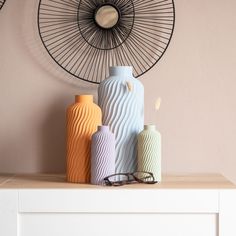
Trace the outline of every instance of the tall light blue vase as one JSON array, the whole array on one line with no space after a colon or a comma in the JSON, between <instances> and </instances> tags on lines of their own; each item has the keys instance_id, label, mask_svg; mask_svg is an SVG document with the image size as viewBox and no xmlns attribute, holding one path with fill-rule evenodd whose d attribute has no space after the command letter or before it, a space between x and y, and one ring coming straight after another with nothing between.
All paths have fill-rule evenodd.
<instances>
[{"instance_id":1,"label":"tall light blue vase","mask_svg":"<svg viewBox=\"0 0 236 236\"><path fill-rule=\"evenodd\" d=\"M108 125L113 133L115 134L116 142L116 173L132 172L137 170L137 135L143 129L144 109L144 89L142 84L132 76L132 67L126 66L118 66L116 67L110 67L109 71L110 75L108 78L101 82L98 89L98 97L99 105L101 108L103 116L102 120L104 125Z\"/></svg>"},{"instance_id":2,"label":"tall light blue vase","mask_svg":"<svg viewBox=\"0 0 236 236\"><path fill-rule=\"evenodd\" d=\"M114 134L110 131L108 126L98 126L98 128L97 132L92 135L91 150L91 183L97 185L103 185L104 183L104 178L110 175L115 174L115 138Z\"/></svg>"}]
</instances>

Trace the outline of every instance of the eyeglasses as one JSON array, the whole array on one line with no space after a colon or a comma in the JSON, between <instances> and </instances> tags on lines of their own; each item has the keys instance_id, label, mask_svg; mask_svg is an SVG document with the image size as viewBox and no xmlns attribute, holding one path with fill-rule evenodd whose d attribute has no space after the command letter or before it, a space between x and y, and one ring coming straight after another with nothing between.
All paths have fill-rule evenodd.
<instances>
[{"instance_id":1,"label":"eyeglasses","mask_svg":"<svg viewBox=\"0 0 236 236\"><path fill-rule=\"evenodd\" d=\"M139 171L131 173L120 173L111 175L104 178L105 185L108 186L120 186L128 184L140 183L145 184L154 184L158 182L155 180L153 173L149 172Z\"/></svg>"}]
</instances>

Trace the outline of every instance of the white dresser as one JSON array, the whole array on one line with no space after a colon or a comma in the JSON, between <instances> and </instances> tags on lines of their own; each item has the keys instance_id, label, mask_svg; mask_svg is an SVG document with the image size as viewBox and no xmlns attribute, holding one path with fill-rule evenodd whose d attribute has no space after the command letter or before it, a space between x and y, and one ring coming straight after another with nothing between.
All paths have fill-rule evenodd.
<instances>
[{"instance_id":1,"label":"white dresser","mask_svg":"<svg viewBox=\"0 0 236 236\"><path fill-rule=\"evenodd\" d=\"M208 174L210 175L169 175L163 176L163 183L154 185L142 185L138 184L120 187L100 187L88 185L71 184L65 183L65 177L61 175L0 175L0 236L145 236L236 236L236 186L220 175Z\"/></svg>"}]
</instances>

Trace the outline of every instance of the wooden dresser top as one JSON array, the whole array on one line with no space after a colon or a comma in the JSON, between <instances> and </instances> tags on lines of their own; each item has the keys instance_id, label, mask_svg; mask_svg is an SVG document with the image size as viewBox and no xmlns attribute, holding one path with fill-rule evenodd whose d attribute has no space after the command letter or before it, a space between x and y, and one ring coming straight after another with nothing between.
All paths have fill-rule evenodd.
<instances>
[{"instance_id":1,"label":"wooden dresser top","mask_svg":"<svg viewBox=\"0 0 236 236\"><path fill-rule=\"evenodd\" d=\"M235 185L220 174L175 174L163 175L163 179L161 183L158 183L154 185L141 184L137 184L127 185L120 187L114 187L98 186L87 184L79 184L67 183L65 179L65 175L53 174L19 174L15 175L7 174L0 174L0 189L39 189L78 189L229 189L236 188L236 185Z\"/></svg>"}]
</instances>

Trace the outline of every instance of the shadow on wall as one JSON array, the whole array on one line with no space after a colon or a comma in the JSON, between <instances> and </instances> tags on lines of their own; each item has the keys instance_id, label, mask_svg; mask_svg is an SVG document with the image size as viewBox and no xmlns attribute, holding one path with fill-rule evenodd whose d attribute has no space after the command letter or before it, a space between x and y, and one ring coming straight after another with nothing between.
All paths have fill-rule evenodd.
<instances>
[{"instance_id":1,"label":"shadow on wall","mask_svg":"<svg viewBox=\"0 0 236 236\"><path fill-rule=\"evenodd\" d=\"M12 129L8 130L7 126L0 122L0 128L1 132L0 137L0 172L3 173L54 173L64 173L66 168L65 162L66 156L66 109L68 102L62 97L57 99L46 107L43 115L31 113L30 116L26 116L26 122L22 122L22 119L15 119L15 121L12 125Z\"/></svg>"},{"instance_id":2,"label":"shadow on wall","mask_svg":"<svg viewBox=\"0 0 236 236\"><path fill-rule=\"evenodd\" d=\"M65 172L66 138L66 109L69 104L73 103L75 94L91 94L96 95L97 84L96 85L79 80L67 73L55 63L46 51L40 39L37 24L37 20L38 0L30 0L20 1L14 0L9 2L5 7L5 16L4 20L7 24L6 37L12 39L13 44L9 54L10 55L15 48L17 55L17 60L22 58L22 62L18 64L15 58L11 59L18 65L27 70L27 73L19 75L19 89L16 84L7 83L12 94L24 94L19 98L18 109L8 109L8 106L1 107L1 111L0 128L0 172L20 173L39 172ZM6 95L15 106L14 97ZM10 124L11 126L10 132L6 127Z\"/></svg>"},{"instance_id":3,"label":"shadow on wall","mask_svg":"<svg viewBox=\"0 0 236 236\"><path fill-rule=\"evenodd\" d=\"M66 154L66 109L67 105L65 104L65 100L61 98L57 100L53 105L52 103L45 114L47 114L42 123L41 129L39 133L40 135L40 141L41 147L38 149L41 151L40 158L38 165L39 171L48 172L56 172L60 173L65 172L66 168L66 164L65 160Z\"/></svg>"},{"instance_id":4,"label":"shadow on wall","mask_svg":"<svg viewBox=\"0 0 236 236\"><path fill-rule=\"evenodd\" d=\"M59 67L49 56L40 39L37 24L37 19L38 1L26 0L23 4L18 2L20 11L17 14L22 16L23 25L19 23L19 34L21 41L18 42L20 47L24 48L24 52L35 62L35 65L39 67L49 75L52 80L60 81L67 91L61 91L61 97L53 98L49 107L48 107L42 112L47 115L41 119L43 120L39 131L37 131L40 135L39 145L42 145L37 149L39 150L36 167L38 172L65 172L66 168L66 164L65 160L66 154L66 109L74 100L73 94L70 98L64 96L74 92L81 94L95 94L97 86L96 85L79 80L69 74ZM67 101L71 98L71 102Z\"/></svg>"}]
</instances>

